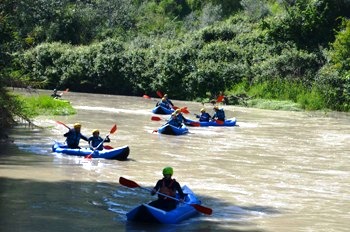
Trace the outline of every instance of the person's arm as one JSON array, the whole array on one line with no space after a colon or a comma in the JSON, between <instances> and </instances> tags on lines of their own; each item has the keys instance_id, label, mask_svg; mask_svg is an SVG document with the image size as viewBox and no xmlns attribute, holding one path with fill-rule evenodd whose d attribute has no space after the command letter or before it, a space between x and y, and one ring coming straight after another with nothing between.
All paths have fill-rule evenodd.
<instances>
[{"instance_id":1,"label":"person's arm","mask_svg":"<svg viewBox=\"0 0 350 232\"><path fill-rule=\"evenodd\" d=\"M88 142L88 138L82 134L80 132L80 135L81 139L82 139Z\"/></svg>"},{"instance_id":2,"label":"person's arm","mask_svg":"<svg viewBox=\"0 0 350 232\"><path fill-rule=\"evenodd\" d=\"M92 137L88 138L89 149L90 148L92 150L94 150L94 147L92 145L92 138L94 137Z\"/></svg>"},{"instance_id":3,"label":"person's arm","mask_svg":"<svg viewBox=\"0 0 350 232\"><path fill-rule=\"evenodd\" d=\"M185 196L185 194L184 194L180 185L177 181L175 183L176 189L179 194L180 199L183 200L184 200Z\"/></svg>"},{"instance_id":4,"label":"person's arm","mask_svg":"<svg viewBox=\"0 0 350 232\"><path fill-rule=\"evenodd\" d=\"M152 189L151 194L152 196L155 195L160 188L161 184L161 180L158 180L154 188Z\"/></svg>"},{"instance_id":5,"label":"person's arm","mask_svg":"<svg viewBox=\"0 0 350 232\"><path fill-rule=\"evenodd\" d=\"M70 129L68 132L63 135L64 137L68 137L72 132Z\"/></svg>"}]
</instances>

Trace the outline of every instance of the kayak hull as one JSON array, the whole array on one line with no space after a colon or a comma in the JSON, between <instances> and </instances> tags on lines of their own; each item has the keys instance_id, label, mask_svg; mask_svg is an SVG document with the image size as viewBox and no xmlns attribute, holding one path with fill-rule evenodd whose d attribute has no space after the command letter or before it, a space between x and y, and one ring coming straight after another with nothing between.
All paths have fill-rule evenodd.
<instances>
[{"instance_id":1,"label":"kayak hull","mask_svg":"<svg viewBox=\"0 0 350 232\"><path fill-rule=\"evenodd\" d=\"M158 133L170 135L183 135L188 133L189 132L187 127L184 125L180 127L176 127L172 125L166 124L158 128Z\"/></svg>"},{"instance_id":2,"label":"kayak hull","mask_svg":"<svg viewBox=\"0 0 350 232\"><path fill-rule=\"evenodd\" d=\"M175 111L172 109L168 109L164 107L159 105L152 109L152 113L156 114L169 115L173 113Z\"/></svg>"},{"instance_id":3,"label":"kayak hull","mask_svg":"<svg viewBox=\"0 0 350 232\"><path fill-rule=\"evenodd\" d=\"M182 187L184 193L187 194L185 198L185 203L179 203L175 209L170 211L166 211L156 208L145 203L140 205L136 207L126 214L128 221L139 222L155 223L168 224L176 224L182 221L198 215L198 211L192 206L189 204L196 204L200 205L201 203L197 198L193 192L186 185Z\"/></svg>"},{"instance_id":4,"label":"kayak hull","mask_svg":"<svg viewBox=\"0 0 350 232\"><path fill-rule=\"evenodd\" d=\"M97 150L93 152L92 150L87 148L77 149L68 148L67 145L60 143L56 142L52 147L52 151L58 153L67 154L65 155L84 156L91 155L91 158L102 158L107 159L122 160L126 160L130 152L130 150L128 146L124 146L116 148L110 149L104 149L101 151L97 151Z\"/></svg>"},{"instance_id":5,"label":"kayak hull","mask_svg":"<svg viewBox=\"0 0 350 232\"><path fill-rule=\"evenodd\" d=\"M201 127L218 126L229 127L236 126L237 121L236 118L233 118L231 119L224 120L226 121L222 123L217 123L216 121L202 122L192 120L188 119L186 121L186 125L191 126L199 124L198 125L202 126ZM191 124L192 122L192 125Z\"/></svg>"}]
</instances>

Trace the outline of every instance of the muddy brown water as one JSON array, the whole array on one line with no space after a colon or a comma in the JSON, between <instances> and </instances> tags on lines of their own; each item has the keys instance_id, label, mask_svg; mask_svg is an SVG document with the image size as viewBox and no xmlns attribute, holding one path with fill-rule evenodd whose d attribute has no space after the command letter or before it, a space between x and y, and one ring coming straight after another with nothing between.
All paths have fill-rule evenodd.
<instances>
[{"instance_id":1,"label":"muddy brown water","mask_svg":"<svg viewBox=\"0 0 350 232\"><path fill-rule=\"evenodd\" d=\"M32 128L20 125L12 130L10 136L15 140L13 144L2 145L0 160L1 196L0 217L1 231L193 231L350 231L350 115L345 113L303 112L289 112L253 109L230 106L224 106L228 118L237 117L237 127L190 127L190 134L182 136L170 136L153 133L168 117L162 115L163 121L151 121L151 111L157 100L137 97L91 94L68 92L63 95L78 111L76 115L70 116L39 117L34 122L46 129ZM200 215L176 225L147 225L127 222L125 214L137 205L155 198L141 188L131 189L117 183L120 176L133 180L143 187L151 188L160 177L164 166L173 166L174 176L182 185L188 185L201 200L203 205L213 209L212 216ZM88 159L51 153L52 141L64 141L63 134L68 130L55 122L60 121L70 126L76 122L82 123L82 133L89 136L94 128L99 128L102 136L109 132L113 124L117 123L117 132L109 137L113 140L109 145L114 147L129 145L130 155L127 161ZM180 107L186 107L192 113L184 116L194 119L193 113L198 113L203 106L199 103L173 100L174 104ZM49 91L39 90L37 94L50 94ZM208 104L205 108L212 114L212 106ZM82 147L87 145L85 141L81 141Z\"/></svg>"}]
</instances>

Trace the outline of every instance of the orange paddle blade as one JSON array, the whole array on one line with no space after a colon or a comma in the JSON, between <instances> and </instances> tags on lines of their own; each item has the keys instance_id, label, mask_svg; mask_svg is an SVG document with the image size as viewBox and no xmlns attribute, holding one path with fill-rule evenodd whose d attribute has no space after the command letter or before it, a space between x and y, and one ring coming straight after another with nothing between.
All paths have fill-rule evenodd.
<instances>
[{"instance_id":1,"label":"orange paddle blade","mask_svg":"<svg viewBox=\"0 0 350 232\"><path fill-rule=\"evenodd\" d=\"M147 95L143 95L143 98L147 99L151 99L151 97Z\"/></svg>"}]
</instances>

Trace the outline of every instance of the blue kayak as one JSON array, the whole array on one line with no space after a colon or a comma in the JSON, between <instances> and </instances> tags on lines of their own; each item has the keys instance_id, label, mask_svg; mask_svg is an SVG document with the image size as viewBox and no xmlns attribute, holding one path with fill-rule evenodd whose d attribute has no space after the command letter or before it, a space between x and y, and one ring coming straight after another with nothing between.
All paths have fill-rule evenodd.
<instances>
[{"instance_id":1,"label":"blue kayak","mask_svg":"<svg viewBox=\"0 0 350 232\"><path fill-rule=\"evenodd\" d=\"M145 203L138 206L126 214L128 221L141 222L153 223L170 224L175 224L192 217L198 215L198 211L192 206L189 204L196 204L200 205L202 203L197 198L190 188L188 188L185 184L182 188L183 192L188 195L186 195L184 203L179 203L176 208L170 211L166 211L156 208Z\"/></svg>"},{"instance_id":2,"label":"blue kayak","mask_svg":"<svg viewBox=\"0 0 350 232\"><path fill-rule=\"evenodd\" d=\"M168 124L165 124L158 128L158 133L170 135L180 135L187 134L189 132L187 127L184 125L183 125L180 127L176 127L172 125Z\"/></svg>"},{"instance_id":3,"label":"blue kayak","mask_svg":"<svg viewBox=\"0 0 350 232\"><path fill-rule=\"evenodd\" d=\"M157 107L153 108L152 113L156 114L169 115L173 113L174 111L173 109L169 109L159 105L160 106L155 106Z\"/></svg>"},{"instance_id":4,"label":"blue kayak","mask_svg":"<svg viewBox=\"0 0 350 232\"><path fill-rule=\"evenodd\" d=\"M84 156L84 157L91 154L91 158L100 158L109 159L122 160L126 160L129 154L130 150L128 146L124 146L116 148L110 149L104 149L100 151L97 150L93 152L92 150L88 148L76 149L68 148L67 145L58 142L54 142L56 143L52 146L52 151L58 153L77 156Z\"/></svg>"},{"instance_id":5,"label":"blue kayak","mask_svg":"<svg viewBox=\"0 0 350 232\"><path fill-rule=\"evenodd\" d=\"M221 120L221 124L219 121L219 123L215 121L203 122L196 121L188 119L186 119L186 125L191 126L199 126L203 127L214 126L223 126L228 127L235 126L237 121L236 118L231 118L233 119L228 119L223 122Z\"/></svg>"}]
</instances>

